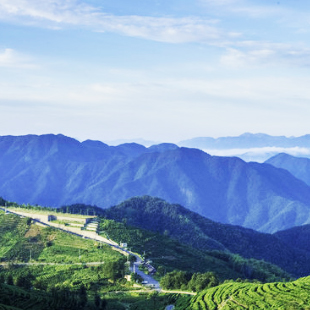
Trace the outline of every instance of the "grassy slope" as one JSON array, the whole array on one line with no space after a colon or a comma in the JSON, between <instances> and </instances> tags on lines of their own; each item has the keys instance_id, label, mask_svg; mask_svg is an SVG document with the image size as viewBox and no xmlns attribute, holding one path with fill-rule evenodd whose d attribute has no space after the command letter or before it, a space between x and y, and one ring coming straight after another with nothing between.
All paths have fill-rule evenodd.
<instances>
[{"instance_id":1,"label":"grassy slope","mask_svg":"<svg viewBox=\"0 0 310 310\"><path fill-rule=\"evenodd\" d=\"M220 279L255 278L264 281L274 281L275 279L288 278L288 274L284 272L279 268L266 262L250 259L245 259L237 255L219 251L205 251L193 248L163 235L149 231L129 226L124 223L101 218L100 227L102 234L109 237L118 242L127 242L132 251L140 253L145 252L147 259L151 259L155 267L161 266L167 271L171 271L175 269L191 272L203 272L212 271L216 273Z\"/></svg>"},{"instance_id":2,"label":"grassy slope","mask_svg":"<svg viewBox=\"0 0 310 310\"><path fill-rule=\"evenodd\" d=\"M0 257L4 260L24 262L28 262L30 258L40 262L64 263L77 262L99 262L105 260L116 260L123 256L109 248L108 246L104 246L99 249L97 248L99 244L97 242L81 238L50 227L43 227L35 225L27 224L28 219L13 215L4 215L3 212L0 216Z\"/></svg>"},{"instance_id":3,"label":"grassy slope","mask_svg":"<svg viewBox=\"0 0 310 310\"><path fill-rule=\"evenodd\" d=\"M280 309L285 310L310 309L310 277L306 277L293 282L284 283L280 282L262 284L244 283L239 283L233 282L223 284L217 287L206 290L193 297L186 309L201 310L213 310L220 309L224 310L235 309ZM182 307L177 308L182 310Z\"/></svg>"},{"instance_id":4,"label":"grassy slope","mask_svg":"<svg viewBox=\"0 0 310 310\"><path fill-rule=\"evenodd\" d=\"M76 309L77 305L71 300L66 299L58 300L52 296L52 295L42 291L28 291L24 289L17 287L9 285L4 284L0 284L0 310L19 310L24 309L31 310L48 309L52 310L61 309Z\"/></svg>"},{"instance_id":5,"label":"grassy slope","mask_svg":"<svg viewBox=\"0 0 310 310\"><path fill-rule=\"evenodd\" d=\"M94 283L107 290L113 289L113 285L108 282L109 275L105 267L109 262L116 262L125 260L124 256L107 246L100 246L95 242L90 240L86 240L70 234L51 228L46 228L31 224L27 225L27 218L22 219L14 215L4 215L3 212L0 216L0 257L3 262L48 263L55 263L58 265L40 265L16 266L10 264L6 267L1 269L0 274L6 278L9 274L13 276L14 282L20 276L27 276L31 275L32 283L35 287L46 290L57 287L76 289L82 284L90 286ZM104 262L103 265L88 267L82 264L86 262ZM81 265L75 265L71 263L82 263Z\"/></svg>"}]
</instances>

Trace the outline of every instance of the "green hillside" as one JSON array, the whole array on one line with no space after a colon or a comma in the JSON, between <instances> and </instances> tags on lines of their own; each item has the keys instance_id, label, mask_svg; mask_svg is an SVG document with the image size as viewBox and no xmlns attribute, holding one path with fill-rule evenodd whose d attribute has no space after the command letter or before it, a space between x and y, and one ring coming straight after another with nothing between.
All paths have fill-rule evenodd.
<instances>
[{"instance_id":1,"label":"green hillside","mask_svg":"<svg viewBox=\"0 0 310 310\"><path fill-rule=\"evenodd\" d=\"M97 242L81 238L76 236L51 227L42 227L37 225L33 225L30 218L24 218L11 214L0 213L0 259L3 261L28 262L33 259L38 262L53 263L71 263L98 262L106 260L117 260L124 257L119 253L114 251L108 246L102 245Z\"/></svg>"},{"instance_id":2,"label":"green hillside","mask_svg":"<svg viewBox=\"0 0 310 310\"><path fill-rule=\"evenodd\" d=\"M0 310L39 310L43 309L62 310L94 309L117 310L143 310L147 309L162 310L166 306L184 298L174 294L165 294L151 293L140 288L133 287L133 283L126 281L123 277L126 258L122 254L94 241L81 238L55 229L33 225L31 219L9 214L0 211L0 248L1 252L0 279Z\"/></svg>"},{"instance_id":3,"label":"green hillside","mask_svg":"<svg viewBox=\"0 0 310 310\"><path fill-rule=\"evenodd\" d=\"M0 213L0 283L4 283L14 285L14 287L4 287L8 290L13 289L13 294L21 294L24 303L33 298L20 293L20 288L39 296L43 293L47 293L47 299L55 300L64 293L70 300L71 296L74 301L79 300L79 291L85 289L87 298L93 300L96 294L102 296L107 292L132 290L132 284L126 282L124 278L126 257L107 246L49 227L43 227L32 224L31 218L21 218L17 215ZM12 305L4 295L0 303L10 306L21 307L17 304ZM80 309L74 307L67 309ZM43 309L42 306L35 309Z\"/></svg>"},{"instance_id":4,"label":"green hillside","mask_svg":"<svg viewBox=\"0 0 310 310\"><path fill-rule=\"evenodd\" d=\"M278 267L262 260L250 259L246 259L238 255L227 252L214 250L208 251L192 247L164 235L147 230L131 226L126 224L126 219L122 222L101 218L99 227L103 236L108 237L118 242L126 242L131 250L138 253L145 253L146 259L150 259L153 265L158 269L158 273L162 275L166 272L171 271L175 269L193 273L200 272L214 272L221 280L242 278L245 279L257 279L264 282L273 281L290 278L289 274Z\"/></svg>"},{"instance_id":5,"label":"green hillside","mask_svg":"<svg viewBox=\"0 0 310 310\"><path fill-rule=\"evenodd\" d=\"M125 201L118 205L105 210L105 217L118 221L126 221L127 224L166 235L199 250L216 250L225 251L238 254L244 258L262 260L275 264L292 275L297 278L310 275L310 252L304 251L305 247L298 249L299 242L290 242L283 241L275 235L268 234L259 232L239 226L223 224L212 221L177 204L171 204L161 199L144 195L143 197L134 197ZM294 241L298 239L293 238Z\"/></svg>"},{"instance_id":6,"label":"green hillside","mask_svg":"<svg viewBox=\"0 0 310 310\"><path fill-rule=\"evenodd\" d=\"M20 288L15 286L3 284L0 283L0 310L25 310L23 309L31 310L46 309L55 310L66 309L68 310L81 309L81 305L79 296L72 294L68 292L59 292L48 293L41 291L31 291Z\"/></svg>"},{"instance_id":7,"label":"green hillside","mask_svg":"<svg viewBox=\"0 0 310 310\"><path fill-rule=\"evenodd\" d=\"M193 297L189 305L184 308L180 307L176 309L209 310L215 310L220 309L224 310L239 309L255 309L300 310L310 309L310 277L306 277L293 282L289 282L285 283L281 282L261 284L231 282L206 290Z\"/></svg>"},{"instance_id":8,"label":"green hillside","mask_svg":"<svg viewBox=\"0 0 310 310\"><path fill-rule=\"evenodd\" d=\"M194 248L179 241L172 239L169 234L161 234L147 230L127 225L127 220L119 222L100 217L99 232L105 237L110 238L118 243L125 242L133 252L143 254L148 259L152 260L152 264L156 267L158 277L174 270L182 270L190 273L205 272L214 272L222 281L226 279L257 279L263 282L268 282L289 279L290 275L276 266L262 260L250 259L224 251L212 250L206 250ZM93 241L87 240L50 228L41 228L33 224L29 229L26 224L24 228L18 230L21 236L12 249L3 255L3 260L12 259L27 262L30 258L40 262L50 262L55 263L98 262L108 260L119 254L108 247L100 245L102 249L98 250L99 243L94 245ZM2 218L6 220L4 226L8 232L14 231L14 221L30 221L26 219L20 220L12 215L6 215ZM24 206L37 212L44 212L44 208L38 207ZM80 205L74 210L79 214L84 205ZM23 237L26 231L27 238ZM50 266L44 266L45 270ZM8 221L10 217L12 222Z\"/></svg>"},{"instance_id":9,"label":"green hillside","mask_svg":"<svg viewBox=\"0 0 310 310\"><path fill-rule=\"evenodd\" d=\"M197 302L203 305L202 300L213 290L231 285L236 285L236 289L268 286L246 283L232 282L204 291L192 299L186 296L140 292L129 282L124 279L126 257L107 246L49 227L34 225L30 218L21 218L17 215L0 213L0 257L1 261L0 274L0 290L7 292L0 294L0 309L23 309L38 310L43 309L47 305L51 309L101 309L94 304L99 301L102 309L111 310L142 310L146 309L163 310L166 305L173 304L179 309L201 309L195 308ZM133 251L144 255L146 259L152 260L152 264L157 268L157 276L169 275L169 271L180 270L188 275L212 272L222 281L226 279L258 279L264 282L279 281L287 279L289 275L270 263L253 259L246 259L228 252L215 250L209 251L196 249L172 239L166 234L161 234L130 226L125 220L119 222L101 217L99 225L99 230L102 235L118 242L127 242L129 248ZM57 302L65 298L67 302L65 308L60 307ZM191 291L191 282L185 285ZM203 288L195 289L199 292Z\"/></svg>"}]
</instances>

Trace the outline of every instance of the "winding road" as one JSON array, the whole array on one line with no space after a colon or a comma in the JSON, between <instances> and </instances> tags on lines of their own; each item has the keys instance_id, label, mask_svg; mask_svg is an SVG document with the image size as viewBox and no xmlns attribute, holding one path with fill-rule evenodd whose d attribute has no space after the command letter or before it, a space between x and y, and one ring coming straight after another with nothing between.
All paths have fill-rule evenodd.
<instances>
[{"instance_id":1,"label":"winding road","mask_svg":"<svg viewBox=\"0 0 310 310\"><path fill-rule=\"evenodd\" d=\"M0 207L1 210L20 216L26 216L32 218L35 222L45 226L53 227L61 230L68 233L78 236L82 238L101 242L106 244L125 255L132 255L136 257L136 261L133 268L136 273L143 278L143 281L147 282L147 286L156 290L160 291L161 289L158 281L157 281L151 276L146 274L142 271L139 268L143 261L138 255L128 250L121 247L115 242L109 239L104 238L100 236L94 232L90 232L81 230L71 230L73 229L63 225L61 227L58 225L53 225L49 222L44 220L44 218L39 215L25 212L17 212L11 211L2 207ZM90 263L85 263L86 265L97 264L101 264L99 263L94 262ZM37 264L35 263L20 263L23 264ZM36 263L39 264L43 264L45 263ZM79 262L74 264L80 264ZM51 263L46 263L47 264Z\"/></svg>"}]
</instances>

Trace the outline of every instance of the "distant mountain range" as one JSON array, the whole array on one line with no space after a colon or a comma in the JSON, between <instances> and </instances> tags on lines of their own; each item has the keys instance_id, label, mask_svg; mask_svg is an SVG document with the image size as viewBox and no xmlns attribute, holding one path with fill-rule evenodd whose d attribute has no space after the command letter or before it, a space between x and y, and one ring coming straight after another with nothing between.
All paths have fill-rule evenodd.
<instances>
[{"instance_id":1,"label":"distant mountain range","mask_svg":"<svg viewBox=\"0 0 310 310\"><path fill-rule=\"evenodd\" d=\"M300 225L310 223L310 187L287 171L268 164L247 163L237 158L211 156L198 149L181 148L173 144L160 144L148 148L137 144L125 144L117 146L109 146L101 142L88 140L81 143L64 135L18 136L20 137L6 136L0 137L0 196L12 201L50 206L58 206L76 203L94 204L102 208L107 208L133 196L149 195L159 197L173 203L178 203L193 211L218 222L244 226L266 232L273 232Z\"/></svg>"},{"instance_id":2,"label":"distant mountain range","mask_svg":"<svg viewBox=\"0 0 310 310\"><path fill-rule=\"evenodd\" d=\"M310 185L310 159L306 158L295 157L287 154L282 153L273 157L266 161L266 163L270 164L278 168L282 168L287 170L293 175L297 178L303 180L306 184Z\"/></svg>"},{"instance_id":3,"label":"distant mountain range","mask_svg":"<svg viewBox=\"0 0 310 310\"><path fill-rule=\"evenodd\" d=\"M226 156L236 156L246 161L264 162L269 158L283 152L294 156L309 157L310 159L310 135L306 135L299 137L272 136L265 134L256 134L246 133L239 136L233 137L223 137L217 138L203 137L186 140L179 142L178 145L180 146L196 148L203 150L213 155Z\"/></svg>"},{"instance_id":4,"label":"distant mountain range","mask_svg":"<svg viewBox=\"0 0 310 310\"><path fill-rule=\"evenodd\" d=\"M274 136L261 133L254 134L252 133L246 133L239 136L232 136L215 138L209 137L198 137L181 141L176 144L180 147L198 148L212 155L221 156L236 156L248 162L250 161L263 162L272 157L280 153L286 153L295 156L307 157L310 158L310 135L306 135L298 137ZM137 143L148 147L161 142L158 142L141 139L126 139L121 140L107 141L106 143L114 146L126 143Z\"/></svg>"},{"instance_id":5,"label":"distant mountain range","mask_svg":"<svg viewBox=\"0 0 310 310\"><path fill-rule=\"evenodd\" d=\"M309 243L310 231L310 225L302 226L279 232L273 235L259 232L238 226L223 224L212 221L177 204L170 204L161 199L147 196L142 197L135 197L125 201L118 205L104 210L103 216L121 222L125 222L129 225L156 232L167 235L181 242L189 245L200 250L211 250L228 251L232 253L238 254L246 258L253 258L270 262L279 266L284 270L297 277L310 275L310 247Z\"/></svg>"},{"instance_id":6,"label":"distant mountain range","mask_svg":"<svg viewBox=\"0 0 310 310\"><path fill-rule=\"evenodd\" d=\"M218 138L204 137L199 137L187 140L180 141L178 145L186 147L191 147L203 149L246 149L251 148L274 147L286 147L284 148L301 147L310 148L310 135L306 135L299 137L272 136L265 134L261 133L255 134L250 133L246 133L239 136L233 137L222 137Z\"/></svg>"}]
</instances>

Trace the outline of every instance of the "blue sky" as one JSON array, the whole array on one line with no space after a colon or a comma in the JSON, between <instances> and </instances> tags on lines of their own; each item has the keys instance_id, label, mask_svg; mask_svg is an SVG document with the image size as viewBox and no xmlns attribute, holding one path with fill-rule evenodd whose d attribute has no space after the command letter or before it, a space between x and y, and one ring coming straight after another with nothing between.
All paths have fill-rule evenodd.
<instances>
[{"instance_id":1,"label":"blue sky","mask_svg":"<svg viewBox=\"0 0 310 310\"><path fill-rule=\"evenodd\" d=\"M0 0L0 135L11 135L61 133L82 140L89 139L106 140L140 138L158 141L175 142L197 136L231 136L249 132L262 132L274 135L298 136L309 133L310 97L310 33L309 2L304 0L275 1L271 0L143 0L117 0L111 1L83 0Z\"/></svg>"}]
</instances>

